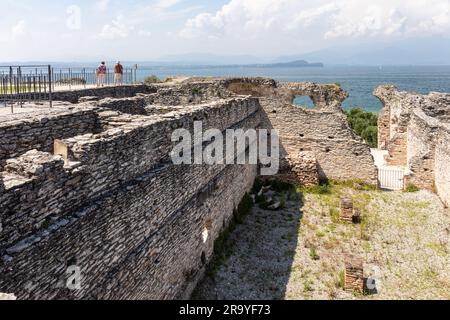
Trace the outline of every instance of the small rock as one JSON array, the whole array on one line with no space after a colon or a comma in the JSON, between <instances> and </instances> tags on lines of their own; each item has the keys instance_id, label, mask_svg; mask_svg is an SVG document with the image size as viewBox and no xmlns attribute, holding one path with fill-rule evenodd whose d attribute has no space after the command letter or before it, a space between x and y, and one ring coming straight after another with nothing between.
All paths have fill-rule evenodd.
<instances>
[{"instance_id":1,"label":"small rock","mask_svg":"<svg viewBox=\"0 0 450 320\"><path fill-rule=\"evenodd\" d=\"M268 208L271 210L277 210L281 208L281 202L278 202L274 203L275 204L269 206Z\"/></svg>"}]
</instances>

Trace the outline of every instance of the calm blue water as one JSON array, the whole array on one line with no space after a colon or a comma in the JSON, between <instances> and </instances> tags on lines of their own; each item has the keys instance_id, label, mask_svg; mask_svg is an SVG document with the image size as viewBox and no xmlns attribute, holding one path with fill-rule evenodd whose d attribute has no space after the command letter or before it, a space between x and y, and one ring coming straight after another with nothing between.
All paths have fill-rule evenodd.
<instances>
[{"instance_id":1,"label":"calm blue water","mask_svg":"<svg viewBox=\"0 0 450 320\"><path fill-rule=\"evenodd\" d=\"M147 76L153 74L163 79L169 76L181 75L192 76L230 76L269 77L277 80L292 81L308 81L320 83L340 83L345 90L349 92L350 96L343 105L346 109L359 106L369 111L378 112L382 107L380 101L371 94L377 86L384 84L391 84L396 85L401 89L425 94L431 91L450 92L450 66L407 66L373 67L351 66L327 66L323 68L259 68L237 67L164 67L152 68L140 67L138 71L138 79L142 80ZM312 102L307 98L296 99L297 104L311 106Z\"/></svg>"}]
</instances>

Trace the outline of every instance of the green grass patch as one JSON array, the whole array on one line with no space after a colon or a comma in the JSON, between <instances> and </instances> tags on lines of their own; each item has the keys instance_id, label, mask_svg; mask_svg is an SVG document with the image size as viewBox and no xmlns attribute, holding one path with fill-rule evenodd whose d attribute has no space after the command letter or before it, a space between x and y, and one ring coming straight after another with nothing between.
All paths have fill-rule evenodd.
<instances>
[{"instance_id":1,"label":"green grass patch","mask_svg":"<svg viewBox=\"0 0 450 320\"><path fill-rule=\"evenodd\" d=\"M316 261L320 259L320 258L315 247L311 247L310 250L310 256L312 260Z\"/></svg>"},{"instance_id":2,"label":"green grass patch","mask_svg":"<svg viewBox=\"0 0 450 320\"><path fill-rule=\"evenodd\" d=\"M308 187L303 187L299 189L299 193L300 192L308 194L325 195L328 195L332 193L332 186L328 183L324 183L319 185Z\"/></svg>"},{"instance_id":3,"label":"green grass patch","mask_svg":"<svg viewBox=\"0 0 450 320\"><path fill-rule=\"evenodd\" d=\"M415 185L411 183L410 183L405 187L404 192L408 193L412 193L420 191L420 189Z\"/></svg>"},{"instance_id":4,"label":"green grass patch","mask_svg":"<svg viewBox=\"0 0 450 320\"><path fill-rule=\"evenodd\" d=\"M345 289L345 271L341 271L339 274L339 278L337 282L337 287L343 289Z\"/></svg>"},{"instance_id":5,"label":"green grass patch","mask_svg":"<svg viewBox=\"0 0 450 320\"><path fill-rule=\"evenodd\" d=\"M340 222L340 211L336 208L330 208L330 215L332 222L336 224Z\"/></svg>"}]
</instances>

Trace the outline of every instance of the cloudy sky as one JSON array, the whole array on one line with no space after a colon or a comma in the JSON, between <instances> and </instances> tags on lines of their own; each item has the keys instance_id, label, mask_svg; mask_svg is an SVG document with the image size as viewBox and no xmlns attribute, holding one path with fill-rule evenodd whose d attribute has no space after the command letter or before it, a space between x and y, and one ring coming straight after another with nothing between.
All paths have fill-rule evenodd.
<instances>
[{"instance_id":1,"label":"cloudy sky","mask_svg":"<svg viewBox=\"0 0 450 320\"><path fill-rule=\"evenodd\" d=\"M335 46L347 45L352 46L362 43L373 42L390 44L405 40L419 40L426 37L440 37L450 40L450 0L244 0L28 0L0 0L4 14L0 22L0 61L46 60L51 61L94 61L100 59L144 60L148 61L162 56L194 52L212 53L222 55L252 55L263 57L300 54Z\"/></svg>"}]
</instances>

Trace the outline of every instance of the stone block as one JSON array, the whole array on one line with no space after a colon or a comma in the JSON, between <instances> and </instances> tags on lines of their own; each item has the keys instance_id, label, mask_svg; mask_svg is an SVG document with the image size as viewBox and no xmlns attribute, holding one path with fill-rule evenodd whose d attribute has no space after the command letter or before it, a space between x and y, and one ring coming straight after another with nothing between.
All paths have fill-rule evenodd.
<instances>
[{"instance_id":1,"label":"stone block","mask_svg":"<svg viewBox=\"0 0 450 320\"><path fill-rule=\"evenodd\" d=\"M345 284L344 289L349 292L364 293L364 268L362 259L357 258L353 256L347 256L345 263Z\"/></svg>"},{"instance_id":2,"label":"stone block","mask_svg":"<svg viewBox=\"0 0 450 320\"><path fill-rule=\"evenodd\" d=\"M67 165L69 164L68 153L69 153L67 144L60 140L56 139L54 142L54 155L59 155L63 158L65 165Z\"/></svg>"},{"instance_id":3,"label":"stone block","mask_svg":"<svg viewBox=\"0 0 450 320\"><path fill-rule=\"evenodd\" d=\"M353 216L354 212L353 207L353 198L344 197L342 199L341 197L340 214L340 218L341 222L353 223Z\"/></svg>"}]
</instances>

